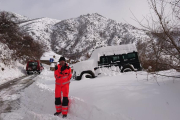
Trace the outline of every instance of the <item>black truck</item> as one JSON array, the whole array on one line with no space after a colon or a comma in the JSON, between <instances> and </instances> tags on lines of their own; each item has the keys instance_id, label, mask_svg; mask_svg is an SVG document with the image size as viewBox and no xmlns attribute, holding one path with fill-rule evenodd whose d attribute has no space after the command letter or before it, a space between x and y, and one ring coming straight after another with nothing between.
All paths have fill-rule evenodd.
<instances>
[{"instance_id":1,"label":"black truck","mask_svg":"<svg viewBox=\"0 0 180 120\"><path fill-rule=\"evenodd\" d=\"M134 51L134 52L129 53L125 54L118 54L110 55L106 56L106 55L100 57L100 61L98 61L98 67L94 68L97 69L100 67L104 67L119 66L119 67L121 71L121 72L125 72L137 70L141 70L142 69L139 61L138 54L138 53Z\"/></svg>"}]
</instances>

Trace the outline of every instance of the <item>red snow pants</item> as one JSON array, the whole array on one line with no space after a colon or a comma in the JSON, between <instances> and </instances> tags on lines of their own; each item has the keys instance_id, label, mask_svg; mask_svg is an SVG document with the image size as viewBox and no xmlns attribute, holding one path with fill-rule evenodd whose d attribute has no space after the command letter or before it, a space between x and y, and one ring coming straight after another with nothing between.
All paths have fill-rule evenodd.
<instances>
[{"instance_id":1,"label":"red snow pants","mask_svg":"<svg viewBox=\"0 0 180 120\"><path fill-rule=\"evenodd\" d=\"M55 100L56 112L62 112L63 115L67 115L68 111L68 105L69 101L68 97L69 91L69 82L68 84L62 85L60 85L56 84L55 89ZM63 95L63 99L62 97Z\"/></svg>"}]
</instances>

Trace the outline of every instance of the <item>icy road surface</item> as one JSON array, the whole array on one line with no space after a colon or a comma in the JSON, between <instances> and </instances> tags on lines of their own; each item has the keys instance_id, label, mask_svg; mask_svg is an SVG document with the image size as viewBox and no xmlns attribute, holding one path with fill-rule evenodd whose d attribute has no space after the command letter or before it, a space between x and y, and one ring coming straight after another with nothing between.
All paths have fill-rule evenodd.
<instances>
[{"instance_id":1,"label":"icy road surface","mask_svg":"<svg viewBox=\"0 0 180 120\"><path fill-rule=\"evenodd\" d=\"M180 120L180 78L175 78L159 76L149 75L145 72L141 71L136 73L135 72L125 73L113 72L109 70L100 70L104 73L94 79L90 79L84 78L80 81L71 80L70 87L70 102L69 111L67 119L70 120ZM62 115L58 116L53 115L55 111L54 100L54 92L55 84L54 73L48 70L49 68L44 70L41 74L34 78L35 82L27 88L21 94L19 109L14 110L9 113L2 113L0 116L3 120L63 120ZM180 76L180 73L172 70L160 72L159 74L169 75Z\"/></svg>"},{"instance_id":2,"label":"icy road surface","mask_svg":"<svg viewBox=\"0 0 180 120\"><path fill-rule=\"evenodd\" d=\"M0 114L3 113L10 112L14 110L14 109L18 109L19 108L20 100L20 92L22 92L22 90L30 85L34 82L33 78L37 76L36 75L32 75L30 76L25 76L18 78L15 79L7 82L1 85L0 86Z\"/></svg>"}]
</instances>

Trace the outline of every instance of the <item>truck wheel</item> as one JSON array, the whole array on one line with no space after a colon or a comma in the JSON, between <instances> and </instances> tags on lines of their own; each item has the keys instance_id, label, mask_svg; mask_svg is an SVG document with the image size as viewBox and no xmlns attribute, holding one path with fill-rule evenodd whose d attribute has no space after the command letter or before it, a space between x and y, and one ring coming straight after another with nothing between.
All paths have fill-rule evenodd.
<instances>
[{"instance_id":1,"label":"truck wheel","mask_svg":"<svg viewBox=\"0 0 180 120\"><path fill-rule=\"evenodd\" d=\"M79 78L81 78L78 80L81 80L84 74L84 77L89 78L95 78L95 76L93 72L91 71L83 71L80 76Z\"/></svg>"},{"instance_id":2,"label":"truck wheel","mask_svg":"<svg viewBox=\"0 0 180 120\"><path fill-rule=\"evenodd\" d=\"M30 74L27 70L27 75L31 75Z\"/></svg>"},{"instance_id":3,"label":"truck wheel","mask_svg":"<svg viewBox=\"0 0 180 120\"><path fill-rule=\"evenodd\" d=\"M122 73L125 72L129 72L134 71L133 67L130 65L125 65L121 71Z\"/></svg>"},{"instance_id":4,"label":"truck wheel","mask_svg":"<svg viewBox=\"0 0 180 120\"><path fill-rule=\"evenodd\" d=\"M82 75L82 79L83 77L88 78L93 78L91 74L87 73L85 73Z\"/></svg>"}]
</instances>

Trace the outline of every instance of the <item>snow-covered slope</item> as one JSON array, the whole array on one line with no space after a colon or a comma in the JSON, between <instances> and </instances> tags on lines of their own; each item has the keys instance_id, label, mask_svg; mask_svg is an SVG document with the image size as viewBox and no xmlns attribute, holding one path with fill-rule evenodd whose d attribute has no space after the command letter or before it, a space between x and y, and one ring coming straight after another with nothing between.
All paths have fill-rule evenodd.
<instances>
[{"instance_id":1,"label":"snow-covered slope","mask_svg":"<svg viewBox=\"0 0 180 120\"><path fill-rule=\"evenodd\" d=\"M0 10L0 13L4 12L7 13L12 16L16 18L13 20L17 23L19 23L30 20L28 17L15 13L8 11L6 11Z\"/></svg>"},{"instance_id":2,"label":"snow-covered slope","mask_svg":"<svg viewBox=\"0 0 180 120\"><path fill-rule=\"evenodd\" d=\"M51 38L50 37L52 33L52 31L54 24L55 24L61 20L59 20L48 18L37 18L39 19L28 20L30 21L22 22L20 25L20 27L26 31L27 32L36 40L45 45L47 50L50 50L51 48L51 44L50 46L51 40Z\"/></svg>"},{"instance_id":3,"label":"snow-covered slope","mask_svg":"<svg viewBox=\"0 0 180 120\"><path fill-rule=\"evenodd\" d=\"M61 21L59 20L48 18L41 18L31 19L25 16L20 15L16 13L4 11L0 11L0 13L3 12L5 12L15 17L13 20L17 23L18 23L18 24L22 30L23 31L24 31L34 38L34 40L38 41L39 42L45 46L46 51L51 50L51 40L50 36L52 33L52 31L54 24Z\"/></svg>"},{"instance_id":4,"label":"snow-covered slope","mask_svg":"<svg viewBox=\"0 0 180 120\"><path fill-rule=\"evenodd\" d=\"M21 15L16 13L11 13L14 14L17 19L17 20L19 23L22 22L30 20L28 17L24 16Z\"/></svg>"}]
</instances>

